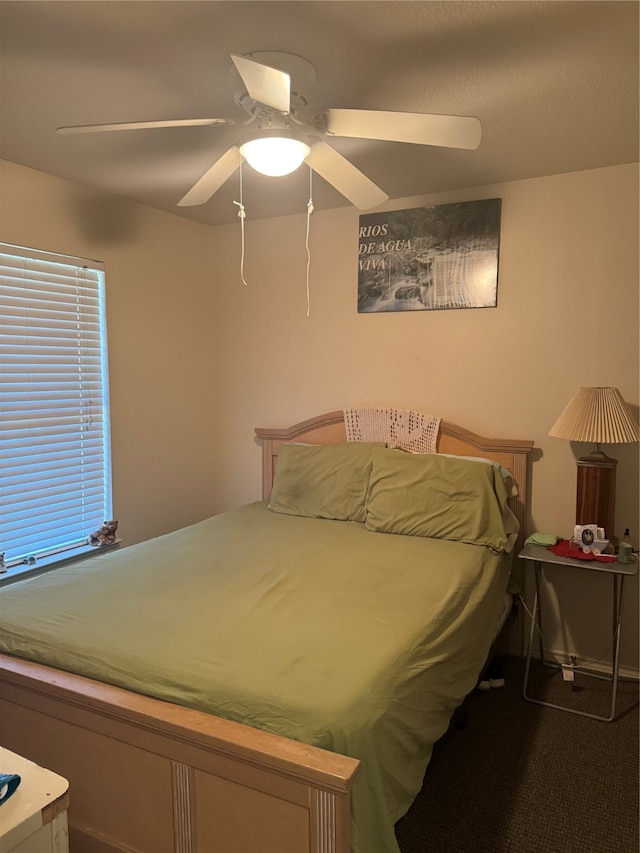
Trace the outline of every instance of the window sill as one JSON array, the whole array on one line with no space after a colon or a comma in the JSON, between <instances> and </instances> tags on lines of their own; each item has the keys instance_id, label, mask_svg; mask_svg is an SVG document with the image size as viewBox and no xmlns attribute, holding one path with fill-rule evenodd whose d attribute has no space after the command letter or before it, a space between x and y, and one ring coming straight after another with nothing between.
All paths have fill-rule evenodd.
<instances>
[{"instance_id":1,"label":"window sill","mask_svg":"<svg viewBox=\"0 0 640 853\"><path fill-rule=\"evenodd\" d=\"M97 554L118 549L122 540L119 539L112 543L100 546L86 545L73 550L73 554L68 554L64 556L57 554L39 559L36 564L30 565L24 563L13 566L0 573L0 586L27 579L39 574L54 570L72 563L84 560Z\"/></svg>"}]
</instances>

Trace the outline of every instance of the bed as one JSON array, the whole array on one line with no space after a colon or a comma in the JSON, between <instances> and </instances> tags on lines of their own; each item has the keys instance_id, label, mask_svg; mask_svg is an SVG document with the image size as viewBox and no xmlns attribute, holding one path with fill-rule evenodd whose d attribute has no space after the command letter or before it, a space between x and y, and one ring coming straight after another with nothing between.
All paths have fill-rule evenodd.
<instances>
[{"instance_id":1,"label":"bed","mask_svg":"<svg viewBox=\"0 0 640 853\"><path fill-rule=\"evenodd\" d=\"M398 850L392 827L418 792L433 743L447 728L451 714L474 685L491 646L504 606L514 548L521 539L526 511L528 441L487 439L438 418L435 453L407 453L374 441L351 441L344 411L315 417L286 429L256 429L263 460L263 500L156 539L5 587L2 593L0 639L1 745L54 770L71 781L70 827L72 850L201 853L379 853ZM500 525L494 515L470 532L432 536L415 510L415 470L424 465L430 479L459 465L499 496ZM299 484L329 458L330 489L319 496L324 508L302 506L308 494ZM337 472L345 470L344 453L353 465L342 491L335 488ZM405 505L389 487L399 470L404 479ZM456 553L456 570L425 572L424 566L449 566L452 551ZM434 511L431 523L448 526L450 517ZM349 518L365 500L365 516ZM496 528L495 537L484 540L489 525ZM507 515L516 522L508 531Z\"/></svg>"}]
</instances>

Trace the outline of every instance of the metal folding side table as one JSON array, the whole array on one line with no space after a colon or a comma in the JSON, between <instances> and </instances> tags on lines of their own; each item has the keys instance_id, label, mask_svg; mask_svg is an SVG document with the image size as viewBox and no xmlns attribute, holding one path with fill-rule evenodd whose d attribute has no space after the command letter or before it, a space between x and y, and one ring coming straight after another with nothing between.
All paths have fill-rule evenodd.
<instances>
[{"instance_id":1,"label":"metal folding side table","mask_svg":"<svg viewBox=\"0 0 640 853\"><path fill-rule=\"evenodd\" d=\"M618 685L622 603L625 577L635 576L639 571L635 556L630 563L608 562L558 556L544 546L527 544L519 554L520 559L533 562L535 575L535 596L528 643L523 691L523 696L527 701L603 721L613 721L615 714ZM612 599L613 631L612 637L613 651L611 674L599 674L576 667L572 667L573 671L588 677L611 681L612 685L610 716L599 715L534 698L527 694L532 650L536 626L539 627L539 654L542 664L561 670L562 665L545 659L542 625L541 590L541 573L544 565L553 565L597 572L608 575L612 578L613 595Z\"/></svg>"}]
</instances>

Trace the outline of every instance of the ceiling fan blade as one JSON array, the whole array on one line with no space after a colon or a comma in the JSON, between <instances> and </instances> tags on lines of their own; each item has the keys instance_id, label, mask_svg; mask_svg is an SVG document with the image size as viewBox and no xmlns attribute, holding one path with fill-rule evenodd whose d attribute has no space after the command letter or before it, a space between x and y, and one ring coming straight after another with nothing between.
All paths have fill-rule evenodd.
<instances>
[{"instance_id":1,"label":"ceiling fan blade","mask_svg":"<svg viewBox=\"0 0 640 853\"><path fill-rule=\"evenodd\" d=\"M258 103L269 107L286 115L290 109L290 74L241 56L231 55L232 60L252 100Z\"/></svg>"},{"instance_id":2,"label":"ceiling fan blade","mask_svg":"<svg viewBox=\"0 0 640 853\"><path fill-rule=\"evenodd\" d=\"M341 109L329 109L327 113L327 133L339 136L411 143L436 146L469 149L476 149L480 144L482 133L481 123L478 118L465 116L454 116L419 113Z\"/></svg>"},{"instance_id":3,"label":"ceiling fan blade","mask_svg":"<svg viewBox=\"0 0 640 853\"><path fill-rule=\"evenodd\" d=\"M307 160L311 168L327 181L358 208L367 209L377 206L387 200L389 196L338 152L321 139L311 145L311 153Z\"/></svg>"},{"instance_id":4,"label":"ceiling fan blade","mask_svg":"<svg viewBox=\"0 0 640 853\"><path fill-rule=\"evenodd\" d=\"M234 145L223 154L196 183L182 199L178 202L178 206L194 206L206 203L225 182L239 167L241 159L238 146Z\"/></svg>"},{"instance_id":5,"label":"ceiling fan blade","mask_svg":"<svg viewBox=\"0 0 640 853\"><path fill-rule=\"evenodd\" d=\"M104 132L147 129L154 128L165 128L199 126L215 126L231 124L235 123L233 119L219 118L207 118L201 119L169 120L98 124L57 127L56 132L60 134L74 134Z\"/></svg>"}]
</instances>

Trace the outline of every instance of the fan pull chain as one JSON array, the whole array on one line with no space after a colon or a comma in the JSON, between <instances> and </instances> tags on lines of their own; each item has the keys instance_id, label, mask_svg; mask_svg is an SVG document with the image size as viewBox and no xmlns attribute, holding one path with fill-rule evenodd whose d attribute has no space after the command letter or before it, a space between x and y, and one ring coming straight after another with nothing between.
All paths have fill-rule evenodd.
<instances>
[{"instance_id":1,"label":"fan pull chain","mask_svg":"<svg viewBox=\"0 0 640 853\"><path fill-rule=\"evenodd\" d=\"M242 158L240 161L239 175L240 195L240 202L234 200L233 203L239 207L238 216L241 221L241 248L240 271L241 280L246 287L247 283L244 277L245 234L245 223L246 213L243 201L243 183Z\"/></svg>"},{"instance_id":2,"label":"fan pull chain","mask_svg":"<svg viewBox=\"0 0 640 853\"><path fill-rule=\"evenodd\" d=\"M309 246L310 222L310 218L314 210L312 195L312 181L313 171L311 165L311 151L309 157L309 200L307 206L307 215L306 234L305 245L307 256L306 279L307 311L306 316L310 317L310 288L309 281L311 256Z\"/></svg>"}]
</instances>

